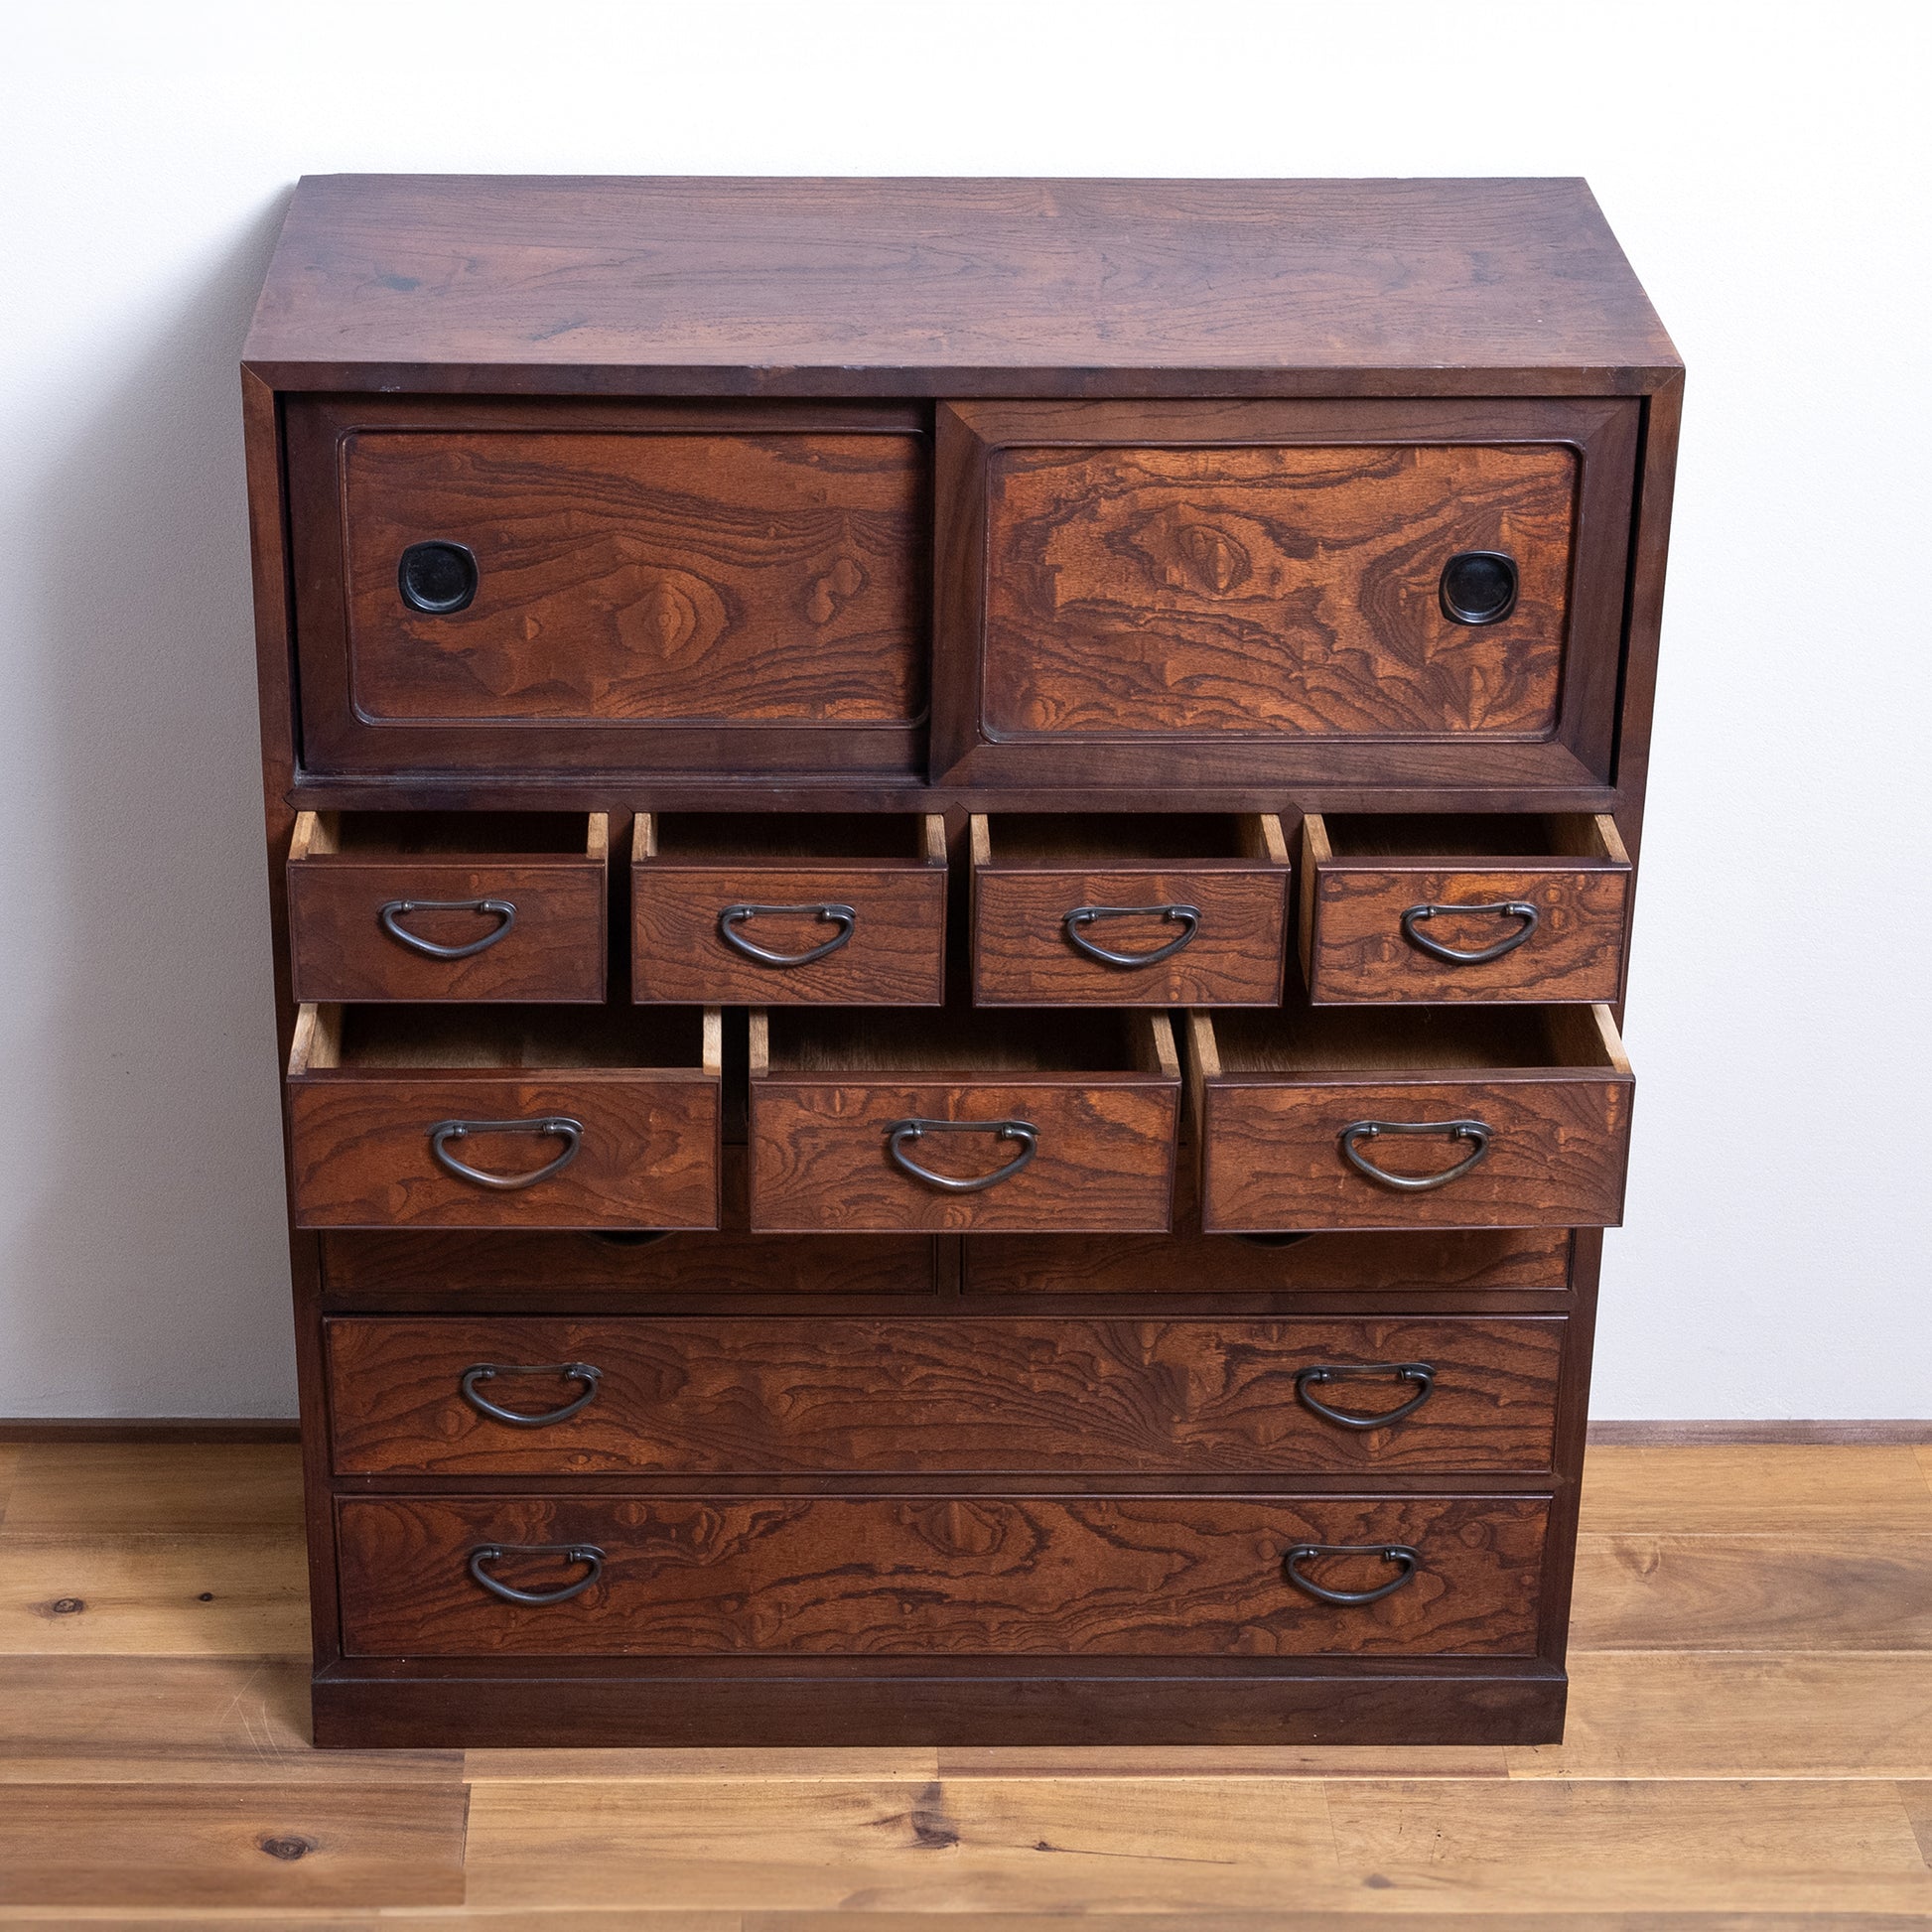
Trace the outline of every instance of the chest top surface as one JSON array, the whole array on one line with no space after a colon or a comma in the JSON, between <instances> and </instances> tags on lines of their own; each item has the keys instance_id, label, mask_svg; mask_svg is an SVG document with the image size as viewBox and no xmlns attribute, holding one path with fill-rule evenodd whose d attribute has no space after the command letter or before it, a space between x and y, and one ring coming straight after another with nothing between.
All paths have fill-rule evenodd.
<instances>
[{"instance_id":1,"label":"chest top surface","mask_svg":"<svg viewBox=\"0 0 1932 1932\"><path fill-rule=\"evenodd\" d=\"M1573 179L1173 181L371 176L307 177L297 186L243 355L274 388L796 395L1482 393L1539 390L1643 392L1670 378L1678 356L1584 181Z\"/></svg>"}]
</instances>

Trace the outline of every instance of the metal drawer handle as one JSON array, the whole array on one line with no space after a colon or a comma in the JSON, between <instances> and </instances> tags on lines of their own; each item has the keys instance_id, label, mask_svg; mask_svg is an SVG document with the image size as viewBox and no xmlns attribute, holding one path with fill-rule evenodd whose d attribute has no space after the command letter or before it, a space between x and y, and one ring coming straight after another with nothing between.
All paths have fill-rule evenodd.
<instances>
[{"instance_id":1,"label":"metal drawer handle","mask_svg":"<svg viewBox=\"0 0 1932 1932\"><path fill-rule=\"evenodd\" d=\"M598 1394L602 1371L596 1366L574 1362L548 1365L516 1365L477 1364L463 1371L460 1384L462 1396L483 1416L513 1427L540 1428L564 1422L584 1410ZM500 1407L479 1392L479 1384L500 1376L553 1376L583 1384L582 1393L562 1407L536 1414L522 1413Z\"/></svg>"},{"instance_id":2,"label":"metal drawer handle","mask_svg":"<svg viewBox=\"0 0 1932 1932\"><path fill-rule=\"evenodd\" d=\"M1311 1366L1300 1371L1295 1378L1296 1397L1312 1413L1341 1428L1364 1432L1394 1426L1416 1413L1433 1394L1435 1370L1432 1365L1413 1362ZM1311 1388L1340 1381L1394 1376L1400 1382L1416 1385L1418 1392L1397 1408L1370 1416L1331 1408L1310 1392Z\"/></svg>"},{"instance_id":3,"label":"metal drawer handle","mask_svg":"<svg viewBox=\"0 0 1932 1932\"><path fill-rule=\"evenodd\" d=\"M1536 931L1540 916L1538 907L1526 901L1502 901L1477 904L1425 903L1409 907L1401 915L1402 934L1411 944L1435 958L1453 965L1473 965L1497 960L1527 942ZM1473 951L1458 950L1434 939L1418 930L1419 923L1443 913L1477 915L1510 916L1524 921L1521 927L1486 948Z\"/></svg>"},{"instance_id":4,"label":"metal drawer handle","mask_svg":"<svg viewBox=\"0 0 1932 1932\"><path fill-rule=\"evenodd\" d=\"M1437 1189L1472 1171L1486 1157L1492 1143L1492 1128L1474 1118L1440 1122L1402 1123L1370 1120L1354 1122L1343 1129L1338 1137L1340 1150L1347 1162L1367 1178L1392 1189L1417 1192ZM1384 1136L1421 1137L1437 1136L1473 1143L1472 1151L1450 1169L1435 1175L1407 1176L1391 1173L1375 1166L1359 1150L1358 1144Z\"/></svg>"},{"instance_id":5,"label":"metal drawer handle","mask_svg":"<svg viewBox=\"0 0 1932 1932\"><path fill-rule=\"evenodd\" d=\"M759 964L779 968L803 967L827 956L851 941L856 925L856 909L850 904L835 902L793 904L733 904L722 909L718 917L718 930L725 943L744 956ZM829 940L800 954L784 954L761 947L736 929L738 922L761 915L814 913L820 920L837 924L840 929Z\"/></svg>"},{"instance_id":6,"label":"metal drawer handle","mask_svg":"<svg viewBox=\"0 0 1932 1932\"><path fill-rule=\"evenodd\" d=\"M378 908L378 922L390 939L423 956L444 961L457 961L479 954L507 937L515 921L516 908L513 902L494 898L439 901L400 899L388 901ZM474 942L458 946L439 944L403 929L399 918L420 911L469 911L495 917L500 923Z\"/></svg>"},{"instance_id":7,"label":"metal drawer handle","mask_svg":"<svg viewBox=\"0 0 1932 1932\"><path fill-rule=\"evenodd\" d=\"M1420 1562L1419 1552L1409 1545L1345 1546L1301 1544L1288 1551L1283 1567L1288 1581L1318 1600L1340 1606L1357 1606L1375 1602L1411 1583ZM1388 1584L1363 1591L1335 1590L1314 1582L1299 1570L1300 1563L1326 1556L1374 1556L1389 1564L1400 1566L1400 1573Z\"/></svg>"},{"instance_id":8,"label":"metal drawer handle","mask_svg":"<svg viewBox=\"0 0 1932 1932\"><path fill-rule=\"evenodd\" d=\"M1037 1129L1033 1124L1017 1119L990 1122L905 1119L887 1127L887 1152L892 1162L903 1173L939 1190L956 1193L978 1192L1015 1175L1030 1163L1037 1149ZM917 1165L904 1151L906 1145L921 1140L926 1134L987 1133L999 1140L1020 1142L1021 1150L1015 1159L994 1173L977 1178L957 1179L933 1173Z\"/></svg>"},{"instance_id":9,"label":"metal drawer handle","mask_svg":"<svg viewBox=\"0 0 1932 1932\"><path fill-rule=\"evenodd\" d=\"M488 1544L472 1549L467 1563L471 1577L485 1589L502 1600L527 1605L546 1605L566 1601L582 1593L600 1579L606 1552L593 1545L510 1545ZM500 1560L507 1555L557 1555L571 1563L588 1565L587 1575L550 1592L518 1589L488 1575L483 1566Z\"/></svg>"},{"instance_id":10,"label":"metal drawer handle","mask_svg":"<svg viewBox=\"0 0 1932 1932\"><path fill-rule=\"evenodd\" d=\"M445 1120L429 1128L430 1149L436 1162L452 1175L481 1186L506 1191L526 1188L552 1176L570 1165L580 1151L584 1130L582 1122L570 1117L549 1117L532 1120ZM511 1134L559 1137L565 1144L562 1152L544 1167L524 1175L500 1175L474 1169L449 1152L449 1143L463 1140L474 1134Z\"/></svg>"},{"instance_id":11,"label":"metal drawer handle","mask_svg":"<svg viewBox=\"0 0 1932 1932\"><path fill-rule=\"evenodd\" d=\"M1124 969L1144 968L1168 959L1188 945L1198 932L1201 916L1198 907L1180 903L1158 906L1126 906L1082 905L1066 912L1063 921L1067 939L1076 950L1107 966ZM1084 928L1096 920L1140 916L1180 923L1184 929L1173 939L1155 950L1144 953L1123 953L1104 948L1086 936Z\"/></svg>"}]
</instances>

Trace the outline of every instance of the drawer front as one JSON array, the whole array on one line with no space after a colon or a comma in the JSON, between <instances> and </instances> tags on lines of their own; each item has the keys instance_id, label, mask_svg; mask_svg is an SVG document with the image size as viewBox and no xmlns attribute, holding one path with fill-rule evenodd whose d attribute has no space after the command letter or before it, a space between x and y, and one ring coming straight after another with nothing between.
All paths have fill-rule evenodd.
<instances>
[{"instance_id":1,"label":"drawer front","mask_svg":"<svg viewBox=\"0 0 1932 1932\"><path fill-rule=\"evenodd\" d=\"M345 398L291 408L290 458L305 736L313 762L325 768L445 768L481 763L717 765L721 756L800 769L904 764L926 707L929 441L904 416L570 404L359 404Z\"/></svg>"},{"instance_id":2,"label":"drawer front","mask_svg":"<svg viewBox=\"0 0 1932 1932\"><path fill-rule=\"evenodd\" d=\"M751 1225L760 1232L895 1230L1164 1230L1170 1225L1178 1102L1177 1081L1128 1076L1091 1080L895 1084L776 1075L753 1079L751 1103ZM907 1171L907 1165L954 1181L999 1176L977 1191L955 1192ZM999 1130L1009 1122L1032 1129L1032 1154L1023 1138ZM913 1121L926 1123L916 1140L893 1131ZM933 1127L932 1123L961 1123L965 1131Z\"/></svg>"},{"instance_id":3,"label":"drawer front","mask_svg":"<svg viewBox=\"0 0 1932 1932\"><path fill-rule=\"evenodd\" d=\"M338 1473L397 1475L984 1473L1181 1474L1541 1472L1551 1465L1562 1318L1283 1321L980 1318L334 1319L328 1326L335 1463Z\"/></svg>"},{"instance_id":4,"label":"drawer front","mask_svg":"<svg viewBox=\"0 0 1932 1932\"><path fill-rule=\"evenodd\" d=\"M979 1005L1205 1006L1278 1004L1282 995L1287 871L1097 869L1054 871L1001 867L996 860L974 873L974 998ZM1094 956L1103 948L1114 960Z\"/></svg>"},{"instance_id":5,"label":"drawer front","mask_svg":"<svg viewBox=\"0 0 1932 1932\"><path fill-rule=\"evenodd\" d=\"M1427 1497L1379 1499L1190 1496L1088 1497L351 1498L338 1504L345 1647L351 1656L1522 1656L1533 1655L1548 1498ZM1291 1554L1307 1546L1360 1549L1367 1555L1293 1557L1294 1571L1329 1591L1394 1590L1365 1605L1328 1602L1289 1580ZM473 1575L473 1564L498 1585L536 1596L590 1582L563 1601L505 1601Z\"/></svg>"},{"instance_id":6,"label":"drawer front","mask_svg":"<svg viewBox=\"0 0 1932 1932\"><path fill-rule=\"evenodd\" d=\"M297 1226L308 1228L709 1228L718 1216L719 1093L715 1077L678 1071L558 1073L508 1077L380 1075L336 1071L291 1081L292 1192ZM433 1130L445 1122L537 1123L562 1118L581 1128L574 1155L547 1177L511 1191L453 1173L434 1152ZM515 1176L534 1173L566 1152L570 1138L555 1134L479 1131L443 1143L446 1156L485 1173Z\"/></svg>"},{"instance_id":7,"label":"drawer front","mask_svg":"<svg viewBox=\"0 0 1932 1932\"><path fill-rule=\"evenodd\" d=\"M1282 1083L1252 1076L1206 1083L1201 1217L1209 1233L1241 1230L1607 1226L1621 1219L1633 1088L1629 1079L1555 1071L1490 1079ZM1347 1158L1343 1139L1362 1122L1426 1126L1475 1120L1489 1129L1486 1155L1426 1192L1393 1187L1366 1174ZM1447 1127L1440 1133L1348 1137L1363 1162L1397 1177L1432 1178L1469 1162L1473 1143Z\"/></svg>"},{"instance_id":8,"label":"drawer front","mask_svg":"<svg viewBox=\"0 0 1932 1932\"><path fill-rule=\"evenodd\" d=\"M762 871L754 866L659 862L633 867L633 996L645 1002L923 1006L943 1002L946 874L942 868L792 867ZM753 948L775 958L752 957Z\"/></svg>"},{"instance_id":9,"label":"drawer front","mask_svg":"<svg viewBox=\"0 0 1932 1932\"><path fill-rule=\"evenodd\" d=\"M600 1002L606 997L606 867L590 860L480 859L466 863L412 859L292 863L288 870L290 947L295 999L322 1002L409 1001ZM425 950L426 946L465 951L483 941L483 949L452 960Z\"/></svg>"}]
</instances>

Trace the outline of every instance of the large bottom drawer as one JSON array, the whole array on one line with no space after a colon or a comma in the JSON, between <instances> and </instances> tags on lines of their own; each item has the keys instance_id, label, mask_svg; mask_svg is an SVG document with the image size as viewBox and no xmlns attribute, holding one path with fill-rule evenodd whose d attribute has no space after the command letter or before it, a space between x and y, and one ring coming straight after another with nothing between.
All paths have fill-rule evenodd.
<instances>
[{"instance_id":1,"label":"large bottom drawer","mask_svg":"<svg viewBox=\"0 0 1932 1932\"><path fill-rule=\"evenodd\" d=\"M1080 1656L1525 1656L1533 1654L1549 1497L1067 1496L660 1498L522 1496L345 1498L338 1505L345 1647L350 1656L1075 1655Z\"/></svg>"}]
</instances>

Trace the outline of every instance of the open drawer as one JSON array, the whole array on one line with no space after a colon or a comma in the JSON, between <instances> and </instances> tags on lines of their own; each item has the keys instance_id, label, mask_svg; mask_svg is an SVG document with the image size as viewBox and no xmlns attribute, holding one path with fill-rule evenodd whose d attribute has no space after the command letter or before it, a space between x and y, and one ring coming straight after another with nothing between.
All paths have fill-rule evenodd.
<instances>
[{"instance_id":1,"label":"open drawer","mask_svg":"<svg viewBox=\"0 0 1932 1932\"><path fill-rule=\"evenodd\" d=\"M1613 820L1608 815L1311 815L1304 820L1300 944L1305 977L1312 1004L1406 1003L1613 1002L1620 997L1632 867Z\"/></svg>"},{"instance_id":2,"label":"open drawer","mask_svg":"<svg viewBox=\"0 0 1932 1932\"><path fill-rule=\"evenodd\" d=\"M910 814L640 814L634 822L632 853L632 994L637 1002L937 1006L944 997L946 851L942 817Z\"/></svg>"},{"instance_id":3,"label":"open drawer","mask_svg":"<svg viewBox=\"0 0 1932 1932\"><path fill-rule=\"evenodd\" d=\"M722 1028L717 1010L415 1009L308 1005L300 1008L289 1067L293 1201L297 1226L312 1228L712 1228L718 1223Z\"/></svg>"},{"instance_id":4,"label":"open drawer","mask_svg":"<svg viewBox=\"0 0 1932 1932\"><path fill-rule=\"evenodd\" d=\"M1342 1012L1290 1009L1269 1015L1189 1016L1189 1105L1200 1156L1202 1227L1211 1232L1615 1225L1621 1216L1634 1082L1607 1007Z\"/></svg>"},{"instance_id":5,"label":"open drawer","mask_svg":"<svg viewBox=\"0 0 1932 1932\"><path fill-rule=\"evenodd\" d=\"M1121 1014L961 1016L891 1012L837 1014L793 1009L751 1015L750 1063L751 1226L761 1232L892 1230L1163 1230L1170 1226L1180 1077L1170 1021L1163 1015Z\"/></svg>"},{"instance_id":6,"label":"open drawer","mask_svg":"<svg viewBox=\"0 0 1932 1932\"><path fill-rule=\"evenodd\" d=\"M1113 1007L1277 1005L1282 997L1289 857L1279 819L1272 815L1028 814L972 817L974 995L976 1005L1087 1005Z\"/></svg>"},{"instance_id":7,"label":"open drawer","mask_svg":"<svg viewBox=\"0 0 1932 1932\"><path fill-rule=\"evenodd\" d=\"M293 993L298 1002L471 1001L600 1003L606 992L608 818L603 813L304 812L298 815L286 868Z\"/></svg>"}]
</instances>

